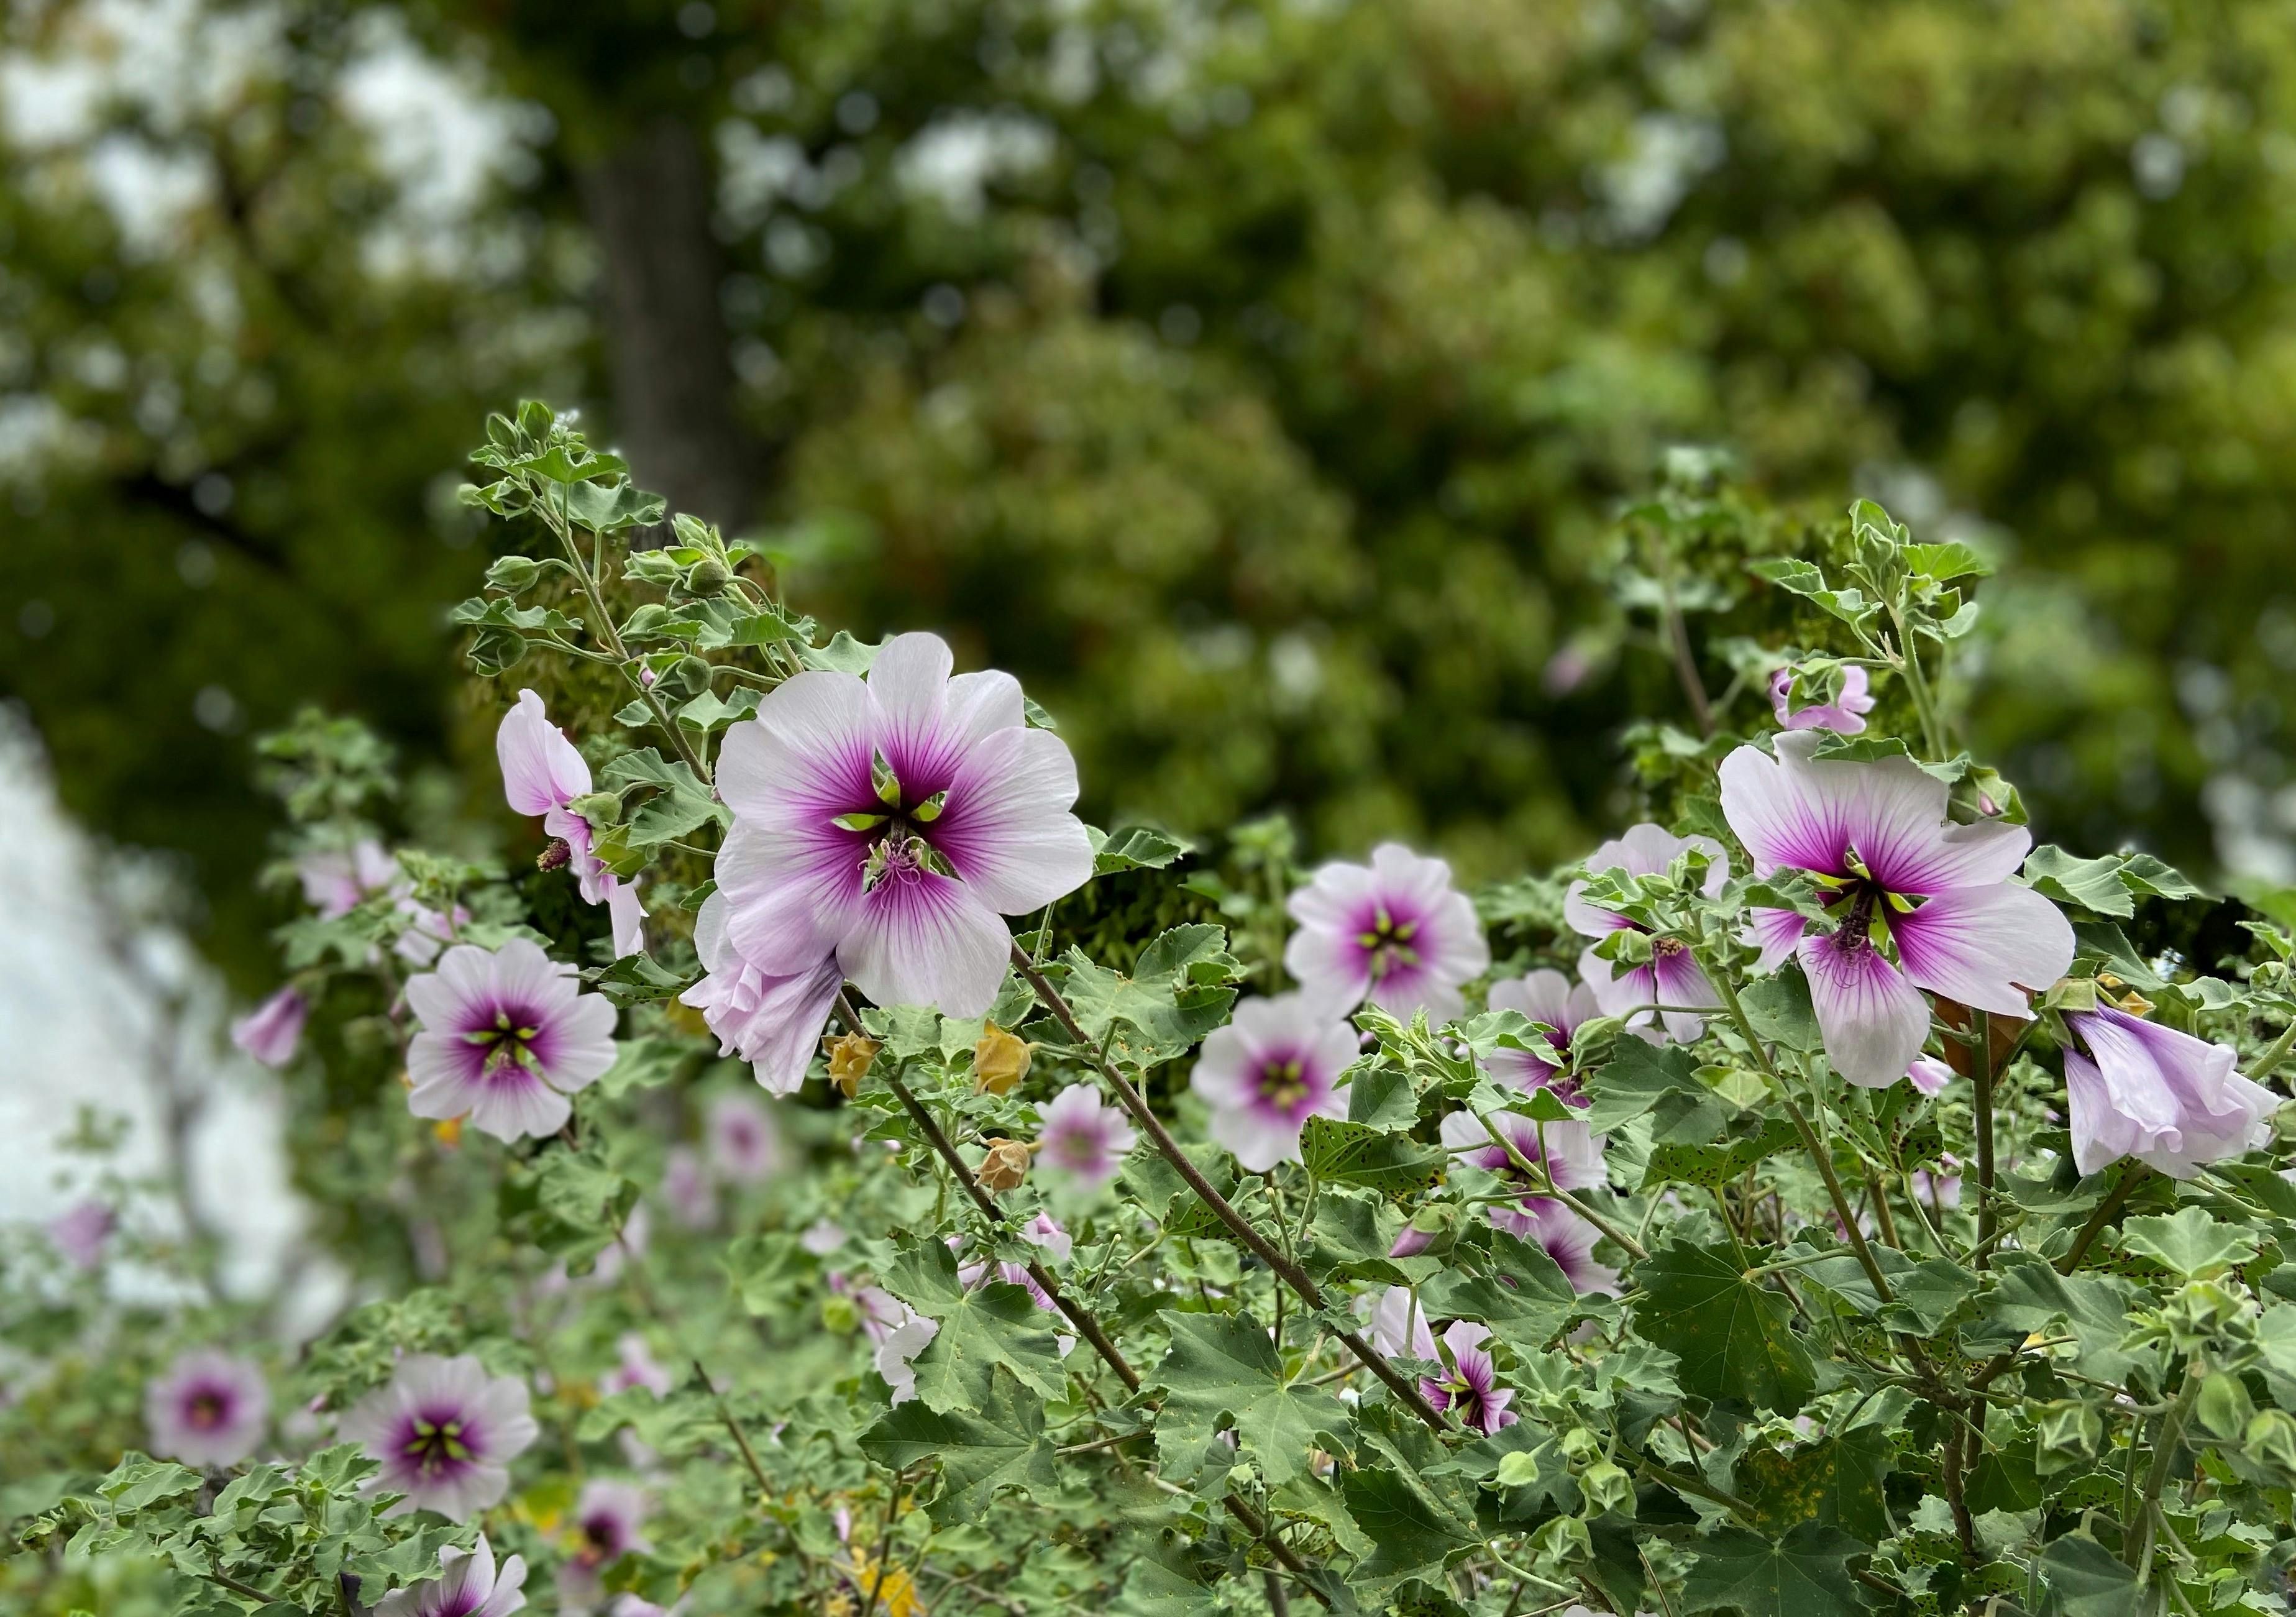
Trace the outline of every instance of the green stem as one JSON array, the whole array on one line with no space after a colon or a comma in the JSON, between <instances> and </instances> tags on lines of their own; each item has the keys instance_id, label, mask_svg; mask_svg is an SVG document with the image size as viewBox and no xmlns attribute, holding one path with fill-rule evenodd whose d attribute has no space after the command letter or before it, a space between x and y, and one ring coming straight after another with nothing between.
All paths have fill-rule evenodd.
<instances>
[{"instance_id":1,"label":"green stem","mask_svg":"<svg viewBox=\"0 0 2296 1617\"><path fill-rule=\"evenodd\" d=\"M1980 1271L1988 1268L1997 1225L1996 1186L1996 1137L1994 1080L1988 1012L1972 1007L1971 1014L1971 1059L1978 1154L1978 1218L1979 1243L1973 1266Z\"/></svg>"},{"instance_id":2,"label":"green stem","mask_svg":"<svg viewBox=\"0 0 2296 1617\"><path fill-rule=\"evenodd\" d=\"M2252 1081L2259 1083L2280 1066L2296 1047L2296 1021L2292 1021L2290 1025L2276 1040L2261 1054L2247 1075Z\"/></svg>"},{"instance_id":3,"label":"green stem","mask_svg":"<svg viewBox=\"0 0 2296 1617\"><path fill-rule=\"evenodd\" d=\"M2061 1275L2070 1275L2117 1211L2124 1204L2146 1170L2143 1164L2131 1160L2124 1162L2118 1180L2107 1192L2077 1236L2074 1245L2056 1265Z\"/></svg>"},{"instance_id":4,"label":"green stem","mask_svg":"<svg viewBox=\"0 0 2296 1617\"><path fill-rule=\"evenodd\" d=\"M1913 637L1907 633L1903 615L1893 610L1891 614L1898 634L1899 654L1897 668L1906 681L1922 726L1925 746L1931 757L1940 760L1947 757L1946 738L1941 717L1937 709L1935 695L1921 666L1919 650Z\"/></svg>"},{"instance_id":5,"label":"green stem","mask_svg":"<svg viewBox=\"0 0 2296 1617\"><path fill-rule=\"evenodd\" d=\"M2183 1430L2206 1375L2195 1365L2188 1367L2184 1387L2154 1435L2152 1457L2139 1512L2143 1531L2137 1535L2138 1553L2128 1563L2136 1572L2140 1588L2148 1582L2160 1497L2165 1488L2171 1465L2181 1445Z\"/></svg>"},{"instance_id":6,"label":"green stem","mask_svg":"<svg viewBox=\"0 0 2296 1617\"><path fill-rule=\"evenodd\" d=\"M1631 1235L1554 1183L1542 1163L1533 1164L1495 1126L1487 1114L1471 1105L1471 1109L1492 1141L1503 1150L1517 1170L1541 1182L1529 1193L1561 1202L1638 1260L1648 1258L1648 1252ZM1521 1194L1503 1199L1521 1200Z\"/></svg>"}]
</instances>

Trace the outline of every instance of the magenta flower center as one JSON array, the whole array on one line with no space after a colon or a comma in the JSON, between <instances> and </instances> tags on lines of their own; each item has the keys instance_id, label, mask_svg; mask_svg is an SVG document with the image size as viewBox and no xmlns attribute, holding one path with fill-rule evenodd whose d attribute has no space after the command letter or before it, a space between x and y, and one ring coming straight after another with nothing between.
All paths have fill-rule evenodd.
<instances>
[{"instance_id":1,"label":"magenta flower center","mask_svg":"<svg viewBox=\"0 0 2296 1617\"><path fill-rule=\"evenodd\" d=\"M1277 1111L1288 1112L1306 1096L1308 1088L1301 1060L1296 1055L1270 1056L1262 1062L1256 1078L1257 1094L1262 1102Z\"/></svg>"},{"instance_id":2,"label":"magenta flower center","mask_svg":"<svg viewBox=\"0 0 2296 1617\"><path fill-rule=\"evenodd\" d=\"M1418 967L1422 959L1414 943L1420 929L1417 921L1398 918L1383 903L1375 908L1366 926L1357 934L1357 942L1365 952L1373 981L1377 983L1397 971Z\"/></svg>"},{"instance_id":3,"label":"magenta flower center","mask_svg":"<svg viewBox=\"0 0 2296 1617\"><path fill-rule=\"evenodd\" d=\"M470 1432L469 1423L459 1415L419 1414L413 1418L403 1452L426 1476L475 1462L477 1457L467 1438L475 1435Z\"/></svg>"},{"instance_id":4,"label":"magenta flower center","mask_svg":"<svg viewBox=\"0 0 2296 1617\"><path fill-rule=\"evenodd\" d=\"M185 1411L186 1423L196 1430L211 1431L224 1424L228 1416L230 1400L221 1392L212 1390L201 1390L192 1394Z\"/></svg>"},{"instance_id":5,"label":"magenta flower center","mask_svg":"<svg viewBox=\"0 0 2296 1617\"><path fill-rule=\"evenodd\" d=\"M924 829L940 820L947 807L947 789L923 792L914 767L906 783L881 751L872 750L867 794L854 809L833 817L832 823L840 829L859 835L864 850L864 891L873 891L886 882L912 882L928 872L953 878L956 873L943 851L935 846Z\"/></svg>"},{"instance_id":6,"label":"magenta flower center","mask_svg":"<svg viewBox=\"0 0 2296 1617\"><path fill-rule=\"evenodd\" d=\"M1852 954L1869 947L1887 955L1894 952L1890 920L1894 915L1912 913L1917 905L1912 898L1890 891L1875 879L1854 847L1844 850L1841 862L1846 874L1813 873L1824 891L1823 902L1830 912L1839 915L1833 934L1836 948L1844 954Z\"/></svg>"},{"instance_id":7,"label":"magenta flower center","mask_svg":"<svg viewBox=\"0 0 2296 1617\"><path fill-rule=\"evenodd\" d=\"M541 1055L535 1047L542 1036L542 1017L528 1006L497 1005L492 1022L464 1030L461 1037L480 1055L480 1075L492 1078L511 1068L539 1070Z\"/></svg>"}]
</instances>

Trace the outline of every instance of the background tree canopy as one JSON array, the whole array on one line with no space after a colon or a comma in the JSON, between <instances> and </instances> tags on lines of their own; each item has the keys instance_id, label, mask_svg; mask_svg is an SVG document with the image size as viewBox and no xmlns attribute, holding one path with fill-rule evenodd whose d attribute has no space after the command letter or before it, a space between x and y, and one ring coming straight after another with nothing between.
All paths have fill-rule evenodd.
<instances>
[{"instance_id":1,"label":"background tree canopy","mask_svg":"<svg viewBox=\"0 0 2296 1617\"><path fill-rule=\"evenodd\" d=\"M1720 445L1743 470L1715 519L1794 529L1856 486L1881 495L1925 538L1965 537L2004 562L2021 632L1976 658L1972 738L2023 784L2044 836L2103 848L2133 838L2187 866L2294 876L2284 699L2296 660L2289 495L2296 485L2296 8L2283 4L1811 0L1385 0L1385 4L940 3L289 5L17 4L0 78L0 460L11 531L0 552L0 679L44 730L70 806L108 833L187 853L215 906L215 948L251 971L266 916L247 887L267 830L244 743L310 694L370 716L420 758L485 744L455 714L442 605L474 588L487 559L447 474L488 405L522 390L589 399L589 425L677 507L769 538L794 601L859 628L940 626L965 664L1011 668L1062 721L1103 821L1148 816L1183 830L1288 807L1319 850L1356 852L1384 833L1442 847L1470 876L1574 854L1609 820L1624 718L1676 689L1649 602L1728 612L1743 581L1689 572L1600 593L1587 580L1675 443Z\"/></svg>"}]
</instances>

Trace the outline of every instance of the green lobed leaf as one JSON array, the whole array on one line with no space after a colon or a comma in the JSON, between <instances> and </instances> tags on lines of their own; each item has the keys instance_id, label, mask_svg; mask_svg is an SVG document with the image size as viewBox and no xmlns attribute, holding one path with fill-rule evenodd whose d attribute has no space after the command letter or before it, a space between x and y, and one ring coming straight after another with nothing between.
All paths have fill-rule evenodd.
<instances>
[{"instance_id":1,"label":"green lobed leaf","mask_svg":"<svg viewBox=\"0 0 2296 1617\"><path fill-rule=\"evenodd\" d=\"M1790 1327L1791 1307L1782 1295L1748 1281L1729 1254L1676 1236L1636 1266L1636 1277L1645 1293L1634 1310L1636 1332L1644 1340L1677 1355L1681 1386L1693 1396L1738 1400L1791 1415L1815 1389L1815 1370L1808 1351Z\"/></svg>"},{"instance_id":2,"label":"green lobed leaf","mask_svg":"<svg viewBox=\"0 0 2296 1617\"><path fill-rule=\"evenodd\" d=\"M2139 1216L2125 1220L2121 1243L2128 1252L2152 1258L2185 1279L2207 1277L2245 1262L2258 1254L2258 1243L2243 1230L2218 1222L2201 1208L2187 1206L2169 1216Z\"/></svg>"},{"instance_id":3,"label":"green lobed leaf","mask_svg":"<svg viewBox=\"0 0 2296 1617\"><path fill-rule=\"evenodd\" d=\"M2043 1609L2047 1617L2137 1617L2151 1605L2137 1583L2135 1572L2093 1539L2070 1533L2048 1545L2038 1560L2046 1593Z\"/></svg>"},{"instance_id":4,"label":"green lobed leaf","mask_svg":"<svg viewBox=\"0 0 2296 1617\"><path fill-rule=\"evenodd\" d=\"M927 1460L939 1461L944 1486L931 1510L936 1523L955 1525L985 1514L997 1493L1010 1487L1029 1493L1052 1493L1060 1482L1052 1444L1046 1440L1043 1402L1000 1364L990 1372L988 1394L978 1410L934 1410L921 1399L894 1408L857 1440L862 1451L879 1464L897 1472Z\"/></svg>"},{"instance_id":5,"label":"green lobed leaf","mask_svg":"<svg viewBox=\"0 0 2296 1617\"><path fill-rule=\"evenodd\" d=\"M1393 1196L1432 1185L1441 1175L1447 1158L1441 1148L1356 1122L1314 1116L1307 1120L1301 1134L1301 1160L1308 1172L1323 1181L1360 1185Z\"/></svg>"},{"instance_id":6,"label":"green lobed leaf","mask_svg":"<svg viewBox=\"0 0 2296 1617\"><path fill-rule=\"evenodd\" d=\"M1740 1528L1726 1528L1696 1545L1698 1558L1685 1583L1680 1608L1684 1614L1728 1609L1748 1617L1860 1617L1863 1609L1848 1562L1867 1547L1837 1526L1806 1521L1774 1542Z\"/></svg>"},{"instance_id":7,"label":"green lobed leaf","mask_svg":"<svg viewBox=\"0 0 2296 1617\"><path fill-rule=\"evenodd\" d=\"M1250 1457L1272 1487L1303 1473L1320 1432L1345 1433L1350 1425L1347 1407L1325 1389L1287 1379L1265 1328L1246 1315L1205 1314L1167 1309L1160 1316L1170 1334L1170 1347L1149 1381L1168 1393L1163 1414L1158 1424L1158 1443L1167 1456L1198 1452L1217 1432L1233 1424L1243 1452Z\"/></svg>"},{"instance_id":8,"label":"green lobed leaf","mask_svg":"<svg viewBox=\"0 0 2296 1617\"><path fill-rule=\"evenodd\" d=\"M886 1289L940 1326L937 1334L914 1361L917 1395L936 1413L982 1407L994 1368L1000 1365L1044 1398L1058 1397L1066 1383L1049 1317L1023 1287L994 1280L968 1290L959 1281L956 1256L940 1240L925 1238L906 1246L882 1278Z\"/></svg>"}]
</instances>

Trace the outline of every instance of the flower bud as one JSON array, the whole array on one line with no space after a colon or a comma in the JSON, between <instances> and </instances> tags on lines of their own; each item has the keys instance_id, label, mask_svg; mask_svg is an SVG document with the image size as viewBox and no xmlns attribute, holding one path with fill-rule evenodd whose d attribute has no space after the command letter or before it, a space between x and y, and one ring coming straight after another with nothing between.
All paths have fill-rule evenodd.
<instances>
[{"instance_id":1,"label":"flower bud","mask_svg":"<svg viewBox=\"0 0 2296 1617\"><path fill-rule=\"evenodd\" d=\"M488 585L515 594L530 587L541 573L541 565L537 561L523 555L507 555L496 560L488 569L486 580Z\"/></svg>"},{"instance_id":2,"label":"flower bud","mask_svg":"<svg viewBox=\"0 0 2296 1617\"><path fill-rule=\"evenodd\" d=\"M1595 1461L1580 1473L1578 1479L1588 1516L1600 1516L1614 1510L1631 1509L1635 1501L1635 1488L1630 1474L1612 1461L1603 1458Z\"/></svg>"},{"instance_id":3,"label":"flower bud","mask_svg":"<svg viewBox=\"0 0 2296 1617\"><path fill-rule=\"evenodd\" d=\"M882 1047L878 1042L857 1031L850 1031L826 1042L830 1079L849 1099L856 1094L860 1080L866 1076Z\"/></svg>"},{"instance_id":4,"label":"flower bud","mask_svg":"<svg viewBox=\"0 0 2296 1617\"><path fill-rule=\"evenodd\" d=\"M2076 1402L2054 1406L2040 1413L2036 1421L2036 1473L2043 1478L2095 1457L2102 1439L2102 1421L2095 1409Z\"/></svg>"},{"instance_id":5,"label":"flower bud","mask_svg":"<svg viewBox=\"0 0 2296 1617\"><path fill-rule=\"evenodd\" d=\"M1030 1153L1027 1145L1006 1138L992 1138L987 1141L988 1152L975 1178L983 1188L996 1194L1016 1187L1024 1180L1029 1166Z\"/></svg>"},{"instance_id":6,"label":"flower bud","mask_svg":"<svg viewBox=\"0 0 2296 1617\"><path fill-rule=\"evenodd\" d=\"M824 1326L832 1332L846 1335L859 1328L861 1321L859 1308L852 1298L844 1294L832 1293L823 1298L822 1315Z\"/></svg>"},{"instance_id":7,"label":"flower bud","mask_svg":"<svg viewBox=\"0 0 2296 1617\"><path fill-rule=\"evenodd\" d=\"M974 1070L979 1091L999 1096L1007 1095L1029 1071L1032 1058L1029 1044L990 1021L974 1047Z\"/></svg>"},{"instance_id":8,"label":"flower bud","mask_svg":"<svg viewBox=\"0 0 2296 1617\"><path fill-rule=\"evenodd\" d=\"M687 576L686 587L695 596L713 596L723 591L731 579L731 573L724 563L713 558L707 558L692 567Z\"/></svg>"}]
</instances>

